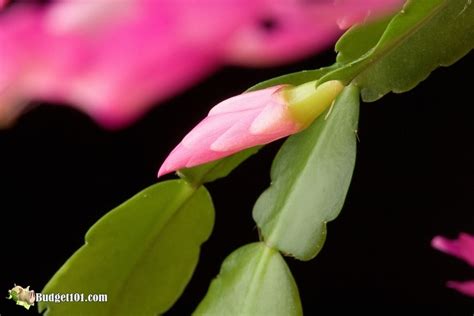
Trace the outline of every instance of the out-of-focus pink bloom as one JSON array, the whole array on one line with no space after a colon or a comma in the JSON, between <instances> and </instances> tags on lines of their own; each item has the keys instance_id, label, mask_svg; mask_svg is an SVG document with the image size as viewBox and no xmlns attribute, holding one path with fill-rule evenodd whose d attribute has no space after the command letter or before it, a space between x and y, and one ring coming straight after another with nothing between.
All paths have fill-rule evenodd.
<instances>
[{"instance_id":1,"label":"out-of-focus pink bloom","mask_svg":"<svg viewBox=\"0 0 474 316\"><path fill-rule=\"evenodd\" d=\"M465 261L469 264L474 267L474 236L464 233L460 233L458 239L450 240L440 236L435 237L432 241L432 246L437 249L441 251L454 256ZM470 281L466 281L462 282L456 281L448 281L447 286L453 288L464 294L474 297L474 280Z\"/></svg>"},{"instance_id":2,"label":"out-of-focus pink bloom","mask_svg":"<svg viewBox=\"0 0 474 316\"><path fill-rule=\"evenodd\" d=\"M342 90L344 86L338 81L328 81L315 89L316 82L312 82L296 87L281 85L239 95L223 101L212 108L207 117L194 128L169 155L158 172L159 176L184 168L188 168L222 158L247 148L268 143L298 132L307 126L328 107Z\"/></svg>"},{"instance_id":3,"label":"out-of-focus pink bloom","mask_svg":"<svg viewBox=\"0 0 474 316\"><path fill-rule=\"evenodd\" d=\"M290 0L267 0L265 12L262 16L271 26L270 30L258 26L256 22L246 25L242 25L235 33L232 39L227 43L226 58L231 63L256 66L269 66L302 58L326 48L331 44L341 35L342 31L347 29L354 24L378 18L398 10L406 0L340 0L312 1Z\"/></svg>"},{"instance_id":4,"label":"out-of-focus pink bloom","mask_svg":"<svg viewBox=\"0 0 474 316\"><path fill-rule=\"evenodd\" d=\"M225 40L238 25L249 19L239 7L253 7L250 0L215 1L211 0L196 1L182 0L133 0L116 1L108 0L86 1L59 1L44 11L30 6L16 6L0 18L0 104L5 121L17 115L19 105L32 98L75 105L106 126L114 127L127 123L140 115L156 100L161 100L193 84L200 78L216 68L220 53L218 43ZM232 7L232 16L226 15ZM115 10L108 10L112 4ZM202 7L210 7L205 12Z\"/></svg>"},{"instance_id":5,"label":"out-of-focus pink bloom","mask_svg":"<svg viewBox=\"0 0 474 316\"><path fill-rule=\"evenodd\" d=\"M341 33L340 26L346 28L357 22L392 11L400 6L404 0L339 0L335 1L265 0L98 0L91 1L65 0L53 2L45 8L30 4L14 5L0 15L0 124L13 120L31 99L70 104L80 108L105 126L116 127L129 123L145 112L154 102L161 101L190 86L222 65L233 64L264 66L286 62L309 55L327 46ZM263 27L265 20L273 21L273 27Z\"/></svg>"}]
</instances>

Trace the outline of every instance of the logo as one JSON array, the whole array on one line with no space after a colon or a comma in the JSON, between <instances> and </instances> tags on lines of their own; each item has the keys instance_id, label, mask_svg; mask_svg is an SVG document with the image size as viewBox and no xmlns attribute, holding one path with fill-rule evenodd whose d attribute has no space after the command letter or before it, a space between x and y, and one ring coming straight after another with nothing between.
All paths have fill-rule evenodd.
<instances>
[{"instance_id":1,"label":"logo","mask_svg":"<svg viewBox=\"0 0 474 316\"><path fill-rule=\"evenodd\" d=\"M33 306L36 298L35 293L33 290L29 290L29 286L25 287L27 288L22 288L22 287L15 284L14 283L14 287L10 290L8 292L9 296L6 298L13 300L18 305L22 306L28 310L31 306Z\"/></svg>"}]
</instances>

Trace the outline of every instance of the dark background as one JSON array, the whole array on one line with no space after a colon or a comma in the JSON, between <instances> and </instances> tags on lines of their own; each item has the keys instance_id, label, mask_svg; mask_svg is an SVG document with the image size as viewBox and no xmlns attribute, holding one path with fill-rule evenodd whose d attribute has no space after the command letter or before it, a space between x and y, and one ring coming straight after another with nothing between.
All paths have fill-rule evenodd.
<instances>
[{"instance_id":1,"label":"dark background","mask_svg":"<svg viewBox=\"0 0 474 316\"><path fill-rule=\"evenodd\" d=\"M474 233L474 154L472 138L474 134L471 72L474 64L472 54L451 67L438 69L415 89L402 95L390 94L375 103L362 105L359 132L360 139L356 168L345 206L339 217L328 225L328 238L322 251L313 261L305 262L287 260L297 282L306 314L337 315L342 313L363 314L474 315L474 300L444 287L448 279L474 279L474 270L463 262L433 250L430 246L431 237L439 234L454 237L461 231ZM147 116L129 128L114 132L103 130L86 116L70 108L42 104L22 117L11 129L0 131L0 184L1 248L0 297L16 283L39 291L70 255L83 244L83 237L88 228L104 214L142 189L156 182L155 173L167 154L196 123L205 116L210 107L223 99L239 93L259 81L288 72L319 67L333 62L334 54L329 52L294 65L264 70L226 68L191 89L153 109ZM216 221L213 234L203 246L199 266L184 293L168 315L189 315L205 294L210 281L218 273L222 260L238 247L258 240L258 235L251 214L253 204L259 195L269 184L269 171L272 159L281 144L277 142L268 146L237 169L228 177L208 185L216 206ZM27 311L0 298L0 315L36 315L36 308Z\"/></svg>"}]
</instances>

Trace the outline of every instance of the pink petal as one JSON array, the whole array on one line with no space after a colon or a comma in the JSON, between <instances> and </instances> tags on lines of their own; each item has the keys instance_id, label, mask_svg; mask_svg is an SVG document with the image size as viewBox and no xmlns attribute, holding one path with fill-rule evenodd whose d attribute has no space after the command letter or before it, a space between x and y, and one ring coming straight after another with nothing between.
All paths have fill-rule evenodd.
<instances>
[{"instance_id":1,"label":"pink petal","mask_svg":"<svg viewBox=\"0 0 474 316\"><path fill-rule=\"evenodd\" d=\"M266 104L266 100L273 94L277 91L281 89L285 85L278 85L272 87L260 90L245 93L232 97L221 102L212 108L209 113L210 116L213 115L231 112L242 111L254 109L259 108Z\"/></svg>"},{"instance_id":2,"label":"pink petal","mask_svg":"<svg viewBox=\"0 0 474 316\"><path fill-rule=\"evenodd\" d=\"M158 176L160 176L183 168L187 168L204 163L218 159L227 155L227 153L210 150L212 143L229 129L233 124L244 121L249 127L252 117L248 112L239 112L246 114L247 119L238 114L228 112L217 116L208 116L189 132L177 147L172 151L163 164L158 172Z\"/></svg>"},{"instance_id":3,"label":"pink petal","mask_svg":"<svg viewBox=\"0 0 474 316\"><path fill-rule=\"evenodd\" d=\"M245 120L249 126L252 113L244 112L242 116L237 113L227 113L217 116L215 115L207 117L202 121L185 136L181 143L187 148L192 150L193 149L205 146L210 145L231 126L239 122L239 120Z\"/></svg>"},{"instance_id":4,"label":"pink petal","mask_svg":"<svg viewBox=\"0 0 474 316\"><path fill-rule=\"evenodd\" d=\"M235 113L228 113L218 116L212 116L205 119L203 123L209 122L208 119L211 119L220 125L214 129L205 127L208 133L202 133L203 129L199 130L200 134L200 140L192 143L183 139L182 143L188 151L189 159L185 167L187 168L205 163L225 157L233 154L236 150L232 151L232 149L226 150L218 150L214 149L214 144L222 135L226 135L229 131L238 128L238 135L245 135L250 125L255 114L251 111L243 111ZM194 129L189 135L197 132ZM236 140L232 140L233 143Z\"/></svg>"},{"instance_id":5,"label":"pink petal","mask_svg":"<svg viewBox=\"0 0 474 316\"><path fill-rule=\"evenodd\" d=\"M449 281L447 284L447 286L456 290L466 295L474 297L474 281L467 281L463 282L455 281Z\"/></svg>"},{"instance_id":6,"label":"pink petal","mask_svg":"<svg viewBox=\"0 0 474 316\"><path fill-rule=\"evenodd\" d=\"M250 126L256 113L252 112L241 120L237 120L226 132L221 134L218 138L214 140L210 146L210 150L218 152L222 152L223 155L229 155L240 150L258 145L260 139L256 137L249 133Z\"/></svg>"},{"instance_id":7,"label":"pink petal","mask_svg":"<svg viewBox=\"0 0 474 316\"><path fill-rule=\"evenodd\" d=\"M295 123L289 112L285 102L280 95L273 95L272 99L253 121L249 129L250 133L255 135L276 134L291 134L301 129L300 125Z\"/></svg>"},{"instance_id":8,"label":"pink petal","mask_svg":"<svg viewBox=\"0 0 474 316\"><path fill-rule=\"evenodd\" d=\"M434 248L463 260L470 264L472 266L474 266L474 236L464 233L459 233L458 239L452 240L440 236L436 236L431 243ZM455 289L464 294L474 297L474 281L458 282L460 281L449 281L447 284L448 287Z\"/></svg>"},{"instance_id":9,"label":"pink petal","mask_svg":"<svg viewBox=\"0 0 474 316\"><path fill-rule=\"evenodd\" d=\"M295 133L301 130L301 125L294 121L287 109L287 106L283 104L284 100L282 100L278 103L271 97L268 104L261 109L256 113L252 111L250 123L247 119L239 119L237 123L216 139L211 145L210 150L222 152L227 156L241 150L259 145L266 144Z\"/></svg>"},{"instance_id":10,"label":"pink petal","mask_svg":"<svg viewBox=\"0 0 474 316\"><path fill-rule=\"evenodd\" d=\"M169 173L173 171L181 169L186 167L186 165L189 159L189 156L185 154L189 151L181 144L179 144L170 154L169 156L164 162L160 168L158 173L158 177ZM174 157L170 160L169 157Z\"/></svg>"},{"instance_id":11,"label":"pink petal","mask_svg":"<svg viewBox=\"0 0 474 316\"><path fill-rule=\"evenodd\" d=\"M464 233L460 233L457 240L452 240L439 236L435 237L432 241L432 245L434 248L463 260L470 264L472 266L474 266L474 236Z\"/></svg>"}]
</instances>

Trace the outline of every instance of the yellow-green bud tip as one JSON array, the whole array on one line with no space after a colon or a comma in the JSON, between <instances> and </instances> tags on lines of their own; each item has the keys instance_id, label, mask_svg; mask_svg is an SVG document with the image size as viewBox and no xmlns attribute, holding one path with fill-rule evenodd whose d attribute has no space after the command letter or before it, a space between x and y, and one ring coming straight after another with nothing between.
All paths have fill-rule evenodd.
<instances>
[{"instance_id":1,"label":"yellow-green bud tip","mask_svg":"<svg viewBox=\"0 0 474 316\"><path fill-rule=\"evenodd\" d=\"M316 88L317 81L312 81L295 87L287 88L284 92L284 96L288 104L288 108L293 118L301 124L302 124L303 128L309 125L322 113L328 108L344 88L342 82L336 80L332 80L323 83Z\"/></svg>"}]
</instances>

